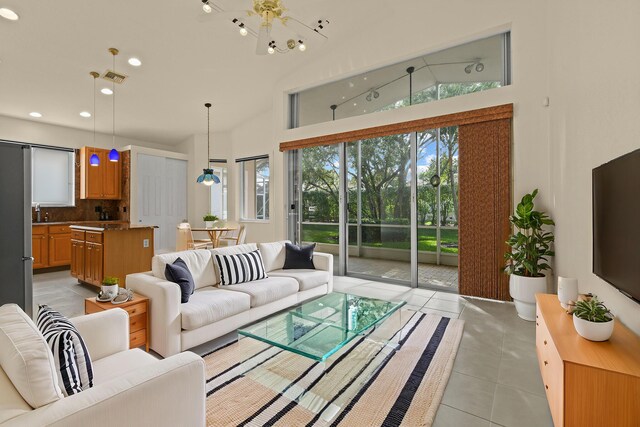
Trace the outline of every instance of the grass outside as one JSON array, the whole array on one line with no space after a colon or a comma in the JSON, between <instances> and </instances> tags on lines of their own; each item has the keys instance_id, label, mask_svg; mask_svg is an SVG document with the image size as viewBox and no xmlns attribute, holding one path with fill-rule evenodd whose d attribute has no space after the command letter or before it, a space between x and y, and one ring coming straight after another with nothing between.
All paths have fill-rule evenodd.
<instances>
[{"instance_id":1,"label":"grass outside","mask_svg":"<svg viewBox=\"0 0 640 427\"><path fill-rule=\"evenodd\" d=\"M311 242L333 244L337 244L339 239L338 230L338 225L303 225L302 230L302 240L306 242ZM432 229L418 228L418 251L436 252L436 230ZM441 229L441 241L442 245L441 249L442 253L458 254L458 229ZM403 241L363 241L363 246L374 247L410 250L410 242L408 239ZM351 235L349 244L353 246L355 239L355 226L350 226ZM379 226L384 231L385 226ZM390 229L393 227L386 227Z\"/></svg>"}]
</instances>

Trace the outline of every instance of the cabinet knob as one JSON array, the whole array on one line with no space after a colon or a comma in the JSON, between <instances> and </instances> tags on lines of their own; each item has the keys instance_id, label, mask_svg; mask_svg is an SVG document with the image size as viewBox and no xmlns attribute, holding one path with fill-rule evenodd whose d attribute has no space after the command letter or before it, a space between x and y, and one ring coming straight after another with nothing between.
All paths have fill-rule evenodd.
<instances>
[{"instance_id":1,"label":"cabinet knob","mask_svg":"<svg viewBox=\"0 0 640 427\"><path fill-rule=\"evenodd\" d=\"M539 324L540 323L536 322L536 326L539 326Z\"/></svg>"},{"instance_id":2,"label":"cabinet knob","mask_svg":"<svg viewBox=\"0 0 640 427\"><path fill-rule=\"evenodd\" d=\"M545 389L548 390L549 389L548 385L545 385Z\"/></svg>"},{"instance_id":3,"label":"cabinet knob","mask_svg":"<svg viewBox=\"0 0 640 427\"><path fill-rule=\"evenodd\" d=\"M547 345L547 341L545 339L544 341L544 345Z\"/></svg>"},{"instance_id":4,"label":"cabinet knob","mask_svg":"<svg viewBox=\"0 0 640 427\"><path fill-rule=\"evenodd\" d=\"M548 365L548 361L545 360L544 363L545 366Z\"/></svg>"}]
</instances>

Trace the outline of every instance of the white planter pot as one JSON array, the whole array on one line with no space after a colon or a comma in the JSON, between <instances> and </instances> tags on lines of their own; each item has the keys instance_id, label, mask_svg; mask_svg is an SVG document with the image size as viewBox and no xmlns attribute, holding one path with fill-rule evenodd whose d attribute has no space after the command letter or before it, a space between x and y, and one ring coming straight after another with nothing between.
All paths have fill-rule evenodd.
<instances>
[{"instance_id":1,"label":"white planter pot","mask_svg":"<svg viewBox=\"0 0 640 427\"><path fill-rule=\"evenodd\" d=\"M523 319L529 321L535 321L536 311L535 293L547 293L547 277L527 277L511 274L509 283L510 287L510 294L514 301L518 316Z\"/></svg>"},{"instance_id":2,"label":"white planter pot","mask_svg":"<svg viewBox=\"0 0 640 427\"><path fill-rule=\"evenodd\" d=\"M613 319L608 322L592 322L579 318L574 313L573 318L574 326L578 334L584 338L591 341L605 341L609 339L613 333L615 320Z\"/></svg>"},{"instance_id":3,"label":"white planter pot","mask_svg":"<svg viewBox=\"0 0 640 427\"><path fill-rule=\"evenodd\" d=\"M205 221L205 228L214 228L214 222L216 221Z\"/></svg>"}]
</instances>

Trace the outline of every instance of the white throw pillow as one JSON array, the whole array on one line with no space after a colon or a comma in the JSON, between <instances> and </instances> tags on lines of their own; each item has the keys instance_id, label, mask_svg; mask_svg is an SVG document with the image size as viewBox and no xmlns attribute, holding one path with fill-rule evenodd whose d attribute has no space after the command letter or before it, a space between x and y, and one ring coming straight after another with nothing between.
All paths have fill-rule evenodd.
<instances>
[{"instance_id":1,"label":"white throw pillow","mask_svg":"<svg viewBox=\"0 0 640 427\"><path fill-rule=\"evenodd\" d=\"M285 243L292 243L288 240L269 243L259 243L258 246L263 259L266 272L277 270L281 270L284 266L286 253L285 248Z\"/></svg>"},{"instance_id":2,"label":"white throw pillow","mask_svg":"<svg viewBox=\"0 0 640 427\"><path fill-rule=\"evenodd\" d=\"M16 304L6 304L0 308L0 364L16 389L27 403L35 409L58 400L63 397L59 385L52 354L44 338L30 318Z\"/></svg>"},{"instance_id":3,"label":"white throw pillow","mask_svg":"<svg viewBox=\"0 0 640 427\"><path fill-rule=\"evenodd\" d=\"M196 289L216 284L214 269L210 251L205 249L193 250L167 253L156 255L152 258L152 274L156 277L166 281L165 272L166 264L173 264L179 256L182 260L183 259L193 277Z\"/></svg>"}]
</instances>

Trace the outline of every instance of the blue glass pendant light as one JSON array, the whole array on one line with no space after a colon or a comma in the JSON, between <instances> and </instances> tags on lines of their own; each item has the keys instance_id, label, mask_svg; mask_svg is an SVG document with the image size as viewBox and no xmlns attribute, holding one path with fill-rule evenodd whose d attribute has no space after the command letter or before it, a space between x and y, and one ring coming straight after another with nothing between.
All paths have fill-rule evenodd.
<instances>
[{"instance_id":1,"label":"blue glass pendant light","mask_svg":"<svg viewBox=\"0 0 640 427\"><path fill-rule=\"evenodd\" d=\"M203 173L197 179L197 183L200 183L209 186L220 183L220 180L218 176L214 174L212 168L206 167L208 168L203 169ZM209 166L210 158L210 111L211 103L206 103L205 106L207 109L208 122L207 145L207 166Z\"/></svg>"},{"instance_id":2,"label":"blue glass pendant light","mask_svg":"<svg viewBox=\"0 0 640 427\"><path fill-rule=\"evenodd\" d=\"M99 76L98 72L93 71L89 73L93 78L93 99L94 97L93 104L93 145L95 148L96 136L96 98L95 94L96 88L96 80ZM98 155L94 153L90 157L89 162L90 166L95 167L99 166L100 162Z\"/></svg>"},{"instance_id":3,"label":"blue glass pendant light","mask_svg":"<svg viewBox=\"0 0 640 427\"><path fill-rule=\"evenodd\" d=\"M115 149L111 149L109 153L109 161L112 162L118 162L119 160L119 152L114 148Z\"/></svg>"},{"instance_id":4,"label":"blue glass pendant light","mask_svg":"<svg viewBox=\"0 0 640 427\"><path fill-rule=\"evenodd\" d=\"M92 154L90 157L89 164L90 162L90 166L95 166L93 167L99 166L100 162L99 158L97 154Z\"/></svg>"}]
</instances>

